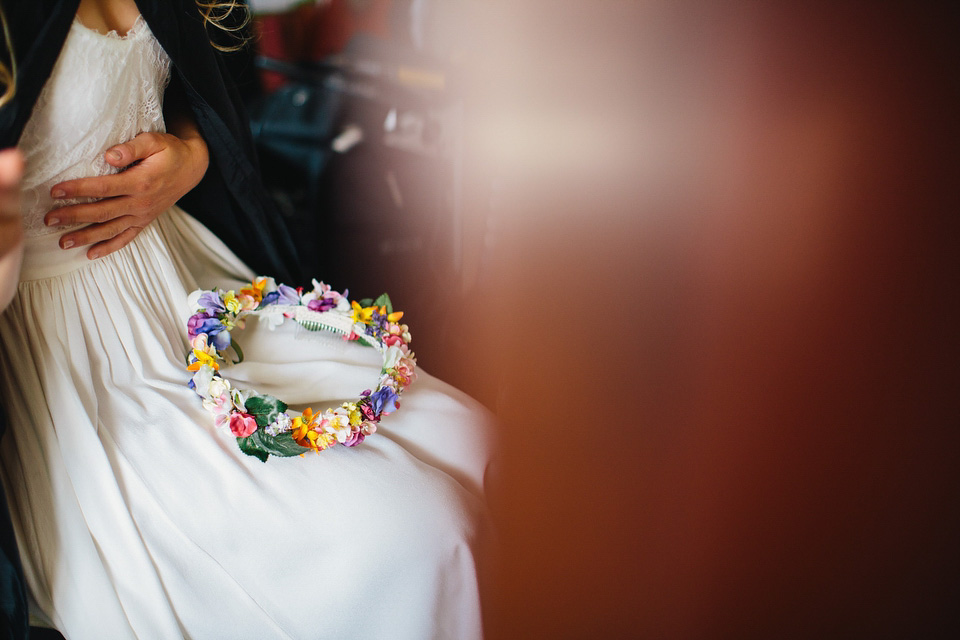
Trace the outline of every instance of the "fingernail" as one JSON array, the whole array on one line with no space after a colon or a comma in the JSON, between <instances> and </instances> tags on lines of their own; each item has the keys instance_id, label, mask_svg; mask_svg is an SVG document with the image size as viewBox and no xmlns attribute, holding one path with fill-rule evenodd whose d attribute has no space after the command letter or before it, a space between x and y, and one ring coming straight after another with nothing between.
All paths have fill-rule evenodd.
<instances>
[{"instance_id":1,"label":"fingernail","mask_svg":"<svg viewBox=\"0 0 960 640\"><path fill-rule=\"evenodd\" d=\"M63 249L68 249L74 246L74 241L70 240L66 240L61 245Z\"/></svg>"},{"instance_id":2,"label":"fingernail","mask_svg":"<svg viewBox=\"0 0 960 640\"><path fill-rule=\"evenodd\" d=\"M92 260L98 259L100 256L100 254L96 252L93 252L89 254L89 259Z\"/></svg>"},{"instance_id":3,"label":"fingernail","mask_svg":"<svg viewBox=\"0 0 960 640\"><path fill-rule=\"evenodd\" d=\"M51 193L52 198L60 198L65 196L66 195L64 190L59 188L55 188Z\"/></svg>"},{"instance_id":4,"label":"fingernail","mask_svg":"<svg viewBox=\"0 0 960 640\"><path fill-rule=\"evenodd\" d=\"M119 151L111 150L106 153L108 159L115 161L119 161L122 157Z\"/></svg>"},{"instance_id":5,"label":"fingernail","mask_svg":"<svg viewBox=\"0 0 960 640\"><path fill-rule=\"evenodd\" d=\"M59 224L60 223L60 219L53 217L55 218L49 218L47 221L47 226L55 226Z\"/></svg>"}]
</instances>

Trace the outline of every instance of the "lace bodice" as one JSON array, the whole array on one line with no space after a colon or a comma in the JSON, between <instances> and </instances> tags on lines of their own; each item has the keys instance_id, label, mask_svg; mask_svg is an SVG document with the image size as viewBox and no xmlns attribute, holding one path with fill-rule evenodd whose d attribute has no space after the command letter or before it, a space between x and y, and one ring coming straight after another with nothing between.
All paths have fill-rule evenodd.
<instances>
[{"instance_id":1,"label":"lace bodice","mask_svg":"<svg viewBox=\"0 0 960 640\"><path fill-rule=\"evenodd\" d=\"M27 236L37 236L64 231L67 227L46 227L43 222L44 215L55 206L49 190L57 183L75 178L105 175L119 171L105 162L104 153L111 146L126 141L143 132L163 132L162 96L170 75L170 61L141 16L123 38L114 32L103 35L74 20L57 61L24 129L19 145L26 159L21 202ZM56 204L74 204L81 200L64 200Z\"/></svg>"}]
</instances>

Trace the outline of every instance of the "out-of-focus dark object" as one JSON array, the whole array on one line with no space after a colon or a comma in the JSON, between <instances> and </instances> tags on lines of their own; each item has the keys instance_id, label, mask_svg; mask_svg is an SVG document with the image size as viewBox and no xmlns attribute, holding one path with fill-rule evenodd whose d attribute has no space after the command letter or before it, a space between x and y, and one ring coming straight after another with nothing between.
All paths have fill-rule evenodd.
<instances>
[{"instance_id":1,"label":"out-of-focus dark object","mask_svg":"<svg viewBox=\"0 0 960 640\"><path fill-rule=\"evenodd\" d=\"M327 0L318 2L301 2L287 11L257 14L255 20L258 36L257 46L261 55L296 64L309 64L321 61L332 55L342 53L352 37L360 33L403 42L403 38L397 39L393 33L390 16L398 3L393 0L365 0L359 3L348 0ZM268 91L273 91L290 81L289 75L280 70L262 70L263 83ZM253 9L257 11L257 3L253 2Z\"/></svg>"},{"instance_id":2,"label":"out-of-focus dark object","mask_svg":"<svg viewBox=\"0 0 960 640\"><path fill-rule=\"evenodd\" d=\"M255 13L255 23L258 36L257 46L261 54L275 59L299 63L314 63L343 52L354 35L363 34L390 41L396 47L414 50L444 61L457 60L470 47L477 32L473 12L487 4L482 0L323 0L311 2L287 3L255 0L250 4ZM282 72L264 71L263 81L267 89L272 91L286 83L289 78Z\"/></svg>"},{"instance_id":3,"label":"out-of-focus dark object","mask_svg":"<svg viewBox=\"0 0 960 640\"><path fill-rule=\"evenodd\" d=\"M343 52L315 64L296 64L260 57L259 68L282 73L290 81L251 106L251 122L260 154L265 184L295 230L304 270L353 289L355 294L371 295L415 282L424 288L443 283L459 270L459 212L456 191L460 151L458 147L461 105L445 68L433 58L391 42L360 34L354 37Z\"/></svg>"}]
</instances>

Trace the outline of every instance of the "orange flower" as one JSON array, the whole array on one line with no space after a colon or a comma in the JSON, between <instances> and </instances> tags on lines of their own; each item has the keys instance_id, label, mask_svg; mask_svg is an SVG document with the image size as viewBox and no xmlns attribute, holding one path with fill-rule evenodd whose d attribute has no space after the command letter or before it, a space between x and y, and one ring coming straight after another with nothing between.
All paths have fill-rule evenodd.
<instances>
[{"instance_id":1,"label":"orange flower","mask_svg":"<svg viewBox=\"0 0 960 640\"><path fill-rule=\"evenodd\" d=\"M301 416L295 417L292 422L292 429L291 434L293 438L300 446L314 450L319 452L335 444L336 440L332 435L321 432L317 430L318 422L322 420L322 414L314 414L309 406Z\"/></svg>"},{"instance_id":2,"label":"orange flower","mask_svg":"<svg viewBox=\"0 0 960 640\"><path fill-rule=\"evenodd\" d=\"M307 407L304 411L302 415L295 417L292 421L292 437L302 446L307 446L302 441L306 440L307 434L311 429L318 415L313 413L311 408Z\"/></svg>"},{"instance_id":3,"label":"orange flower","mask_svg":"<svg viewBox=\"0 0 960 640\"><path fill-rule=\"evenodd\" d=\"M241 294L248 295L255 299L258 304L262 299L264 289L267 283L267 279L263 277L254 280L249 287L241 289Z\"/></svg>"}]
</instances>

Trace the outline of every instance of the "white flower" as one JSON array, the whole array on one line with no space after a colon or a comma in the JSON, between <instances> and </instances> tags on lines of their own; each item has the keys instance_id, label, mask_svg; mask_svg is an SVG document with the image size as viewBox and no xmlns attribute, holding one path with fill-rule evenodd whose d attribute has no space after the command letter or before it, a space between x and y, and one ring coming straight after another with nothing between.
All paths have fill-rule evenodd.
<instances>
[{"instance_id":1,"label":"white flower","mask_svg":"<svg viewBox=\"0 0 960 640\"><path fill-rule=\"evenodd\" d=\"M218 396L211 396L204 398L202 403L205 409L217 415L230 412L233 408L229 397L226 393Z\"/></svg>"},{"instance_id":2,"label":"white flower","mask_svg":"<svg viewBox=\"0 0 960 640\"><path fill-rule=\"evenodd\" d=\"M212 397L218 398L231 392L231 385L229 381L217 376L211 380L208 389L208 394Z\"/></svg>"},{"instance_id":3,"label":"white flower","mask_svg":"<svg viewBox=\"0 0 960 640\"><path fill-rule=\"evenodd\" d=\"M312 282L314 289L301 295L301 304L305 305L311 301L320 299L330 288L330 287L319 281L313 278Z\"/></svg>"},{"instance_id":4,"label":"white flower","mask_svg":"<svg viewBox=\"0 0 960 640\"><path fill-rule=\"evenodd\" d=\"M245 403L250 397L256 393L256 391L233 388L231 391L231 398L235 408L242 412L246 412Z\"/></svg>"},{"instance_id":5,"label":"white flower","mask_svg":"<svg viewBox=\"0 0 960 640\"><path fill-rule=\"evenodd\" d=\"M381 375L381 377L378 389L384 387L389 387L396 390L397 385L396 381L392 375L388 374Z\"/></svg>"},{"instance_id":6,"label":"white flower","mask_svg":"<svg viewBox=\"0 0 960 640\"><path fill-rule=\"evenodd\" d=\"M189 294L187 300L187 304L192 314L194 310L198 308L199 304L199 298L206 291L198 289Z\"/></svg>"},{"instance_id":7,"label":"white flower","mask_svg":"<svg viewBox=\"0 0 960 640\"><path fill-rule=\"evenodd\" d=\"M215 370L210 365L202 365L194 374L192 379L195 386L196 393L203 398L209 397L209 388L215 374Z\"/></svg>"},{"instance_id":8,"label":"white flower","mask_svg":"<svg viewBox=\"0 0 960 640\"><path fill-rule=\"evenodd\" d=\"M266 431L268 435L275 436L291 430L292 426L292 419L285 413L279 413L275 421L266 427Z\"/></svg>"},{"instance_id":9,"label":"white flower","mask_svg":"<svg viewBox=\"0 0 960 640\"><path fill-rule=\"evenodd\" d=\"M277 286L275 281L273 277L264 277L263 280L265 280L265 285L263 289L263 295L277 290Z\"/></svg>"},{"instance_id":10,"label":"white flower","mask_svg":"<svg viewBox=\"0 0 960 640\"><path fill-rule=\"evenodd\" d=\"M401 358L405 355L403 350L396 345L392 345L387 349L384 355L384 360L383 369L388 370L394 368Z\"/></svg>"},{"instance_id":11,"label":"white flower","mask_svg":"<svg viewBox=\"0 0 960 640\"><path fill-rule=\"evenodd\" d=\"M282 324L285 319L282 309L278 309L272 306L269 306L258 312L257 315L259 322L266 324L268 328L272 331Z\"/></svg>"}]
</instances>

